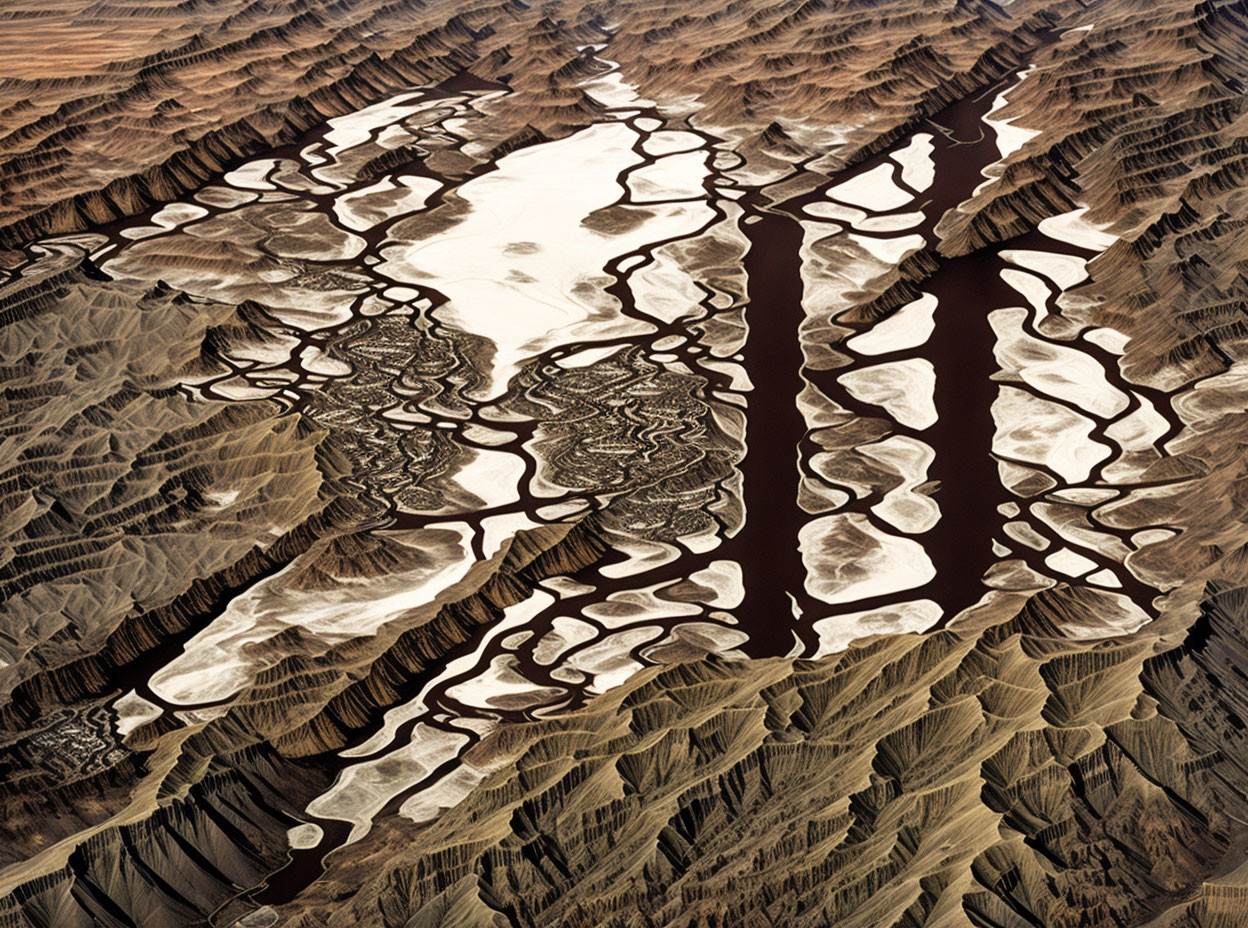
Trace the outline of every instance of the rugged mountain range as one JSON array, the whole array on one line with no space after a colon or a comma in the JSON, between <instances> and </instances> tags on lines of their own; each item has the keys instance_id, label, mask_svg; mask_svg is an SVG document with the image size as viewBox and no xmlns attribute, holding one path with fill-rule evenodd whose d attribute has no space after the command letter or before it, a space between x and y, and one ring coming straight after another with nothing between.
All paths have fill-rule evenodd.
<instances>
[{"instance_id":1,"label":"rugged mountain range","mask_svg":"<svg viewBox=\"0 0 1248 928\"><path fill-rule=\"evenodd\" d=\"M107 2L9 0L0 16L0 926L887 926L1248 926L1248 512L1244 359L1248 302L1248 3L1213 0L877 0L512 2L260 0Z\"/></svg>"}]
</instances>

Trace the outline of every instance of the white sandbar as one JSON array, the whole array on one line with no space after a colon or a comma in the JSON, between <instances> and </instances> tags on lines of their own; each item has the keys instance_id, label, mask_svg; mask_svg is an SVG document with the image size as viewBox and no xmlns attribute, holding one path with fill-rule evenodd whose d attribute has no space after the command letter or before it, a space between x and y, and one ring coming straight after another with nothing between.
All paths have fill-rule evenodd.
<instances>
[{"instance_id":1,"label":"white sandbar","mask_svg":"<svg viewBox=\"0 0 1248 928\"><path fill-rule=\"evenodd\" d=\"M836 378L850 394L858 400L883 407L897 422L915 429L926 429L937 422L937 414L934 403L935 369L929 360L915 358L875 365L850 371Z\"/></svg>"},{"instance_id":2,"label":"white sandbar","mask_svg":"<svg viewBox=\"0 0 1248 928\"><path fill-rule=\"evenodd\" d=\"M926 342L934 330L934 315L938 304L936 296L924 292L920 298L904 305L890 316L877 323L869 330L847 340L846 345L850 350L863 355L876 355L918 347Z\"/></svg>"},{"instance_id":3,"label":"white sandbar","mask_svg":"<svg viewBox=\"0 0 1248 928\"><path fill-rule=\"evenodd\" d=\"M826 195L836 200L876 212L888 211L904 205L912 200L912 196L893 182L894 165L885 163L830 188Z\"/></svg>"}]
</instances>

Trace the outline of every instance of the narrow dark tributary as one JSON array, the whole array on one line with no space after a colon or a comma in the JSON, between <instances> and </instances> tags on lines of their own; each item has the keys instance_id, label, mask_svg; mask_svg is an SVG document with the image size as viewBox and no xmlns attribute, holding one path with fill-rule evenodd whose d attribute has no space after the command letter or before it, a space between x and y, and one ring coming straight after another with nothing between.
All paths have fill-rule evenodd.
<instances>
[{"instance_id":1,"label":"narrow dark tributary","mask_svg":"<svg viewBox=\"0 0 1248 928\"><path fill-rule=\"evenodd\" d=\"M746 518L741 532L728 543L720 556L733 557L742 565L746 598L737 612L750 636L749 651L755 656L782 655L793 650L796 636L808 652L814 643L809 631L810 612L817 606L805 590L806 571L797 548L798 533L809 517L796 504L799 451L808 429L796 401L805 385L803 378L804 356L797 333L804 319L801 265L802 226L786 215L759 208L765 201L756 190L740 200L750 218L742 227L751 244L745 258L749 292L747 315L749 331L743 356L754 388L749 395L745 459L743 463ZM807 615L804 636L794 613L799 610Z\"/></svg>"},{"instance_id":2,"label":"narrow dark tributary","mask_svg":"<svg viewBox=\"0 0 1248 928\"><path fill-rule=\"evenodd\" d=\"M796 333L803 320L800 248L802 207L827 200L828 189L883 165L914 136L908 134L900 143L854 166L812 192L784 202L743 227L752 245L746 262L750 283L750 335L745 361L756 390L750 396L748 451L744 464L747 505L747 525L733 546L745 569L747 597L741 614L756 653L769 645L770 653L785 653L796 635L809 647L814 641L807 621L790 625L791 594L809 618L869 609L911 599L932 598L942 607L945 621L983 596L982 575L993 564L992 539L1003 521L997 507L1010 497L1000 483L991 450L994 433L991 406L996 394L995 337L988 320L989 310L1018 303L1018 295L1000 276L995 249L981 249L961 257L940 260L938 271L918 285L938 299L934 331L925 346L896 356L927 356L936 366L935 397L937 423L920 431L893 423L893 434L912 435L936 451L927 477L939 485L933 495L942 513L937 525L919 537L935 569L934 579L918 588L854 601L838 608L811 602L802 589L806 573L796 548L799 530L811 518L793 502L798 459L817 452L794 401L806 378L830 399L859 416L884 418L881 408L854 399L835 379L843 370L804 370ZM931 250L936 242L934 228L944 214L968 198L983 179L982 170L999 158L995 137L983 122L997 91L1017 81L1018 70L994 86L949 105L928 120L933 140L934 184L892 212L922 211L924 219L902 234L922 234ZM877 496L848 504L841 512L863 511L879 501ZM896 355L871 357L871 363L885 363ZM875 323L849 324L863 332Z\"/></svg>"}]
</instances>

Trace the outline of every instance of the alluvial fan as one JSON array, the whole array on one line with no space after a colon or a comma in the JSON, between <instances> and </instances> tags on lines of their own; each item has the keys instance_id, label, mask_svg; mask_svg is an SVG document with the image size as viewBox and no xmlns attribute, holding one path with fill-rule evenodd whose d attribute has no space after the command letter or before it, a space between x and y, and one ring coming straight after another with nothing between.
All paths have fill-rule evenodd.
<instances>
[{"instance_id":1,"label":"alluvial fan","mask_svg":"<svg viewBox=\"0 0 1248 928\"><path fill-rule=\"evenodd\" d=\"M1241 0L706 0L211 0L7 0L0 21L0 928L587 926L954 928L1248 928L1248 305L1248 4Z\"/></svg>"}]
</instances>

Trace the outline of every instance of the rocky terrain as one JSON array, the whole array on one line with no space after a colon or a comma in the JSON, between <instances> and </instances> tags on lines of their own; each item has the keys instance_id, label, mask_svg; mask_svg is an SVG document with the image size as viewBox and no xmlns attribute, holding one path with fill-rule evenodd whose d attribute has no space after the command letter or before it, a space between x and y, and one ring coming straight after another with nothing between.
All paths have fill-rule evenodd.
<instances>
[{"instance_id":1,"label":"rocky terrain","mask_svg":"<svg viewBox=\"0 0 1248 928\"><path fill-rule=\"evenodd\" d=\"M0 928L115 926L917 926L1231 928L1248 924L1248 490L1245 349L1248 344L1248 5L1241 0L788 0L473 2L442 0L10 1L0 18Z\"/></svg>"}]
</instances>

